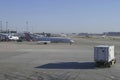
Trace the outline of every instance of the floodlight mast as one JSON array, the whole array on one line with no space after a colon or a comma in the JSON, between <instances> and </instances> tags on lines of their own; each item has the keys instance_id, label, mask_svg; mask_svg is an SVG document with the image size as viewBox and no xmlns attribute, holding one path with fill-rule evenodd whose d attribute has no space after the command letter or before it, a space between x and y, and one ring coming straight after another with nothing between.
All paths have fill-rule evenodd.
<instances>
[{"instance_id":1,"label":"floodlight mast","mask_svg":"<svg viewBox=\"0 0 120 80\"><path fill-rule=\"evenodd\" d=\"M8 32L8 21L6 21L6 32Z\"/></svg>"},{"instance_id":2,"label":"floodlight mast","mask_svg":"<svg viewBox=\"0 0 120 80\"><path fill-rule=\"evenodd\" d=\"M26 21L26 32L28 32L28 21Z\"/></svg>"},{"instance_id":3,"label":"floodlight mast","mask_svg":"<svg viewBox=\"0 0 120 80\"><path fill-rule=\"evenodd\" d=\"M2 33L2 21L0 21L0 30Z\"/></svg>"}]
</instances>

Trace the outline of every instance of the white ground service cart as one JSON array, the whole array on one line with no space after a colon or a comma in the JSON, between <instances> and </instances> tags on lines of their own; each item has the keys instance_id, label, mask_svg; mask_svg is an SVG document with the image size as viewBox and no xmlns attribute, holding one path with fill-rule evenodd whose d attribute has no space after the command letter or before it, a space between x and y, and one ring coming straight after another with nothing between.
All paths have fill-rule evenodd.
<instances>
[{"instance_id":1,"label":"white ground service cart","mask_svg":"<svg viewBox=\"0 0 120 80\"><path fill-rule=\"evenodd\" d=\"M115 53L114 50L114 46L103 45L99 45L99 46L94 47L94 61L96 62L96 66L99 67L99 66L112 67L110 66L116 63Z\"/></svg>"}]
</instances>

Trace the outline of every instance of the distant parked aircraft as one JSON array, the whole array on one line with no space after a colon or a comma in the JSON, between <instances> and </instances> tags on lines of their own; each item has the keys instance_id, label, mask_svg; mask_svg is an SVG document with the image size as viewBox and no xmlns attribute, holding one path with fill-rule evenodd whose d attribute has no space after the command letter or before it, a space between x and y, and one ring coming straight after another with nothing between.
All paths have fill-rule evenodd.
<instances>
[{"instance_id":1,"label":"distant parked aircraft","mask_svg":"<svg viewBox=\"0 0 120 80\"><path fill-rule=\"evenodd\" d=\"M38 35L29 33L25 33L26 39L29 41L38 41L38 43L44 43L42 44L53 43L73 43L75 41L69 38L55 37L42 37Z\"/></svg>"},{"instance_id":2,"label":"distant parked aircraft","mask_svg":"<svg viewBox=\"0 0 120 80\"><path fill-rule=\"evenodd\" d=\"M19 37L17 36L10 35L7 37L11 40L12 40L16 41L19 40Z\"/></svg>"},{"instance_id":3,"label":"distant parked aircraft","mask_svg":"<svg viewBox=\"0 0 120 80\"><path fill-rule=\"evenodd\" d=\"M6 34L0 33L0 41L8 41L9 40L8 35L9 34Z\"/></svg>"},{"instance_id":4,"label":"distant parked aircraft","mask_svg":"<svg viewBox=\"0 0 120 80\"><path fill-rule=\"evenodd\" d=\"M19 40L19 37L14 35L4 33L0 33L0 40L3 41L9 41L14 40L15 41Z\"/></svg>"}]
</instances>

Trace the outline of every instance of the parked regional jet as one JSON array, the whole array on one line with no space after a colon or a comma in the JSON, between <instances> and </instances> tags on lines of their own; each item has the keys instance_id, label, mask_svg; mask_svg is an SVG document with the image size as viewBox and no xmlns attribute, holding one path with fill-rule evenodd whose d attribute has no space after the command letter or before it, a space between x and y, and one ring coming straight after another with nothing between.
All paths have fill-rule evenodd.
<instances>
[{"instance_id":1,"label":"parked regional jet","mask_svg":"<svg viewBox=\"0 0 120 80\"><path fill-rule=\"evenodd\" d=\"M19 37L17 36L10 35L7 37L11 40L15 41L19 40Z\"/></svg>"},{"instance_id":2,"label":"parked regional jet","mask_svg":"<svg viewBox=\"0 0 120 80\"><path fill-rule=\"evenodd\" d=\"M0 40L3 41L13 41L11 40L15 41L19 40L19 37L14 35L4 33L0 33Z\"/></svg>"},{"instance_id":3,"label":"parked regional jet","mask_svg":"<svg viewBox=\"0 0 120 80\"><path fill-rule=\"evenodd\" d=\"M42 37L38 35L29 33L25 33L26 39L29 41L37 41L37 43L41 43L45 44L52 43L70 43L70 44L74 42L75 41L69 38L55 37Z\"/></svg>"}]
</instances>

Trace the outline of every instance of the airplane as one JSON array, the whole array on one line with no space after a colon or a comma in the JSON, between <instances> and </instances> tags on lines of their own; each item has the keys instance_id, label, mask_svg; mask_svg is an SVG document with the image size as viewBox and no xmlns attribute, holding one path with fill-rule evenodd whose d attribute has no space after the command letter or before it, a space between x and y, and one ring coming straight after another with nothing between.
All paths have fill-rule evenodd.
<instances>
[{"instance_id":1,"label":"airplane","mask_svg":"<svg viewBox=\"0 0 120 80\"><path fill-rule=\"evenodd\" d=\"M0 40L3 41L15 41L19 40L19 37L17 36L5 33L0 33Z\"/></svg>"},{"instance_id":2,"label":"airplane","mask_svg":"<svg viewBox=\"0 0 120 80\"><path fill-rule=\"evenodd\" d=\"M0 33L0 41L9 41L8 34L6 34Z\"/></svg>"},{"instance_id":3,"label":"airplane","mask_svg":"<svg viewBox=\"0 0 120 80\"><path fill-rule=\"evenodd\" d=\"M69 38L55 37L43 37L45 36L41 37L41 35L29 33L24 33L26 37L27 40L30 41L37 41L38 44L42 44L55 43L70 43L70 44L74 43L74 40L73 40Z\"/></svg>"},{"instance_id":4,"label":"airplane","mask_svg":"<svg viewBox=\"0 0 120 80\"><path fill-rule=\"evenodd\" d=\"M15 41L19 40L19 37L14 35L9 35L8 38L13 41Z\"/></svg>"}]
</instances>

